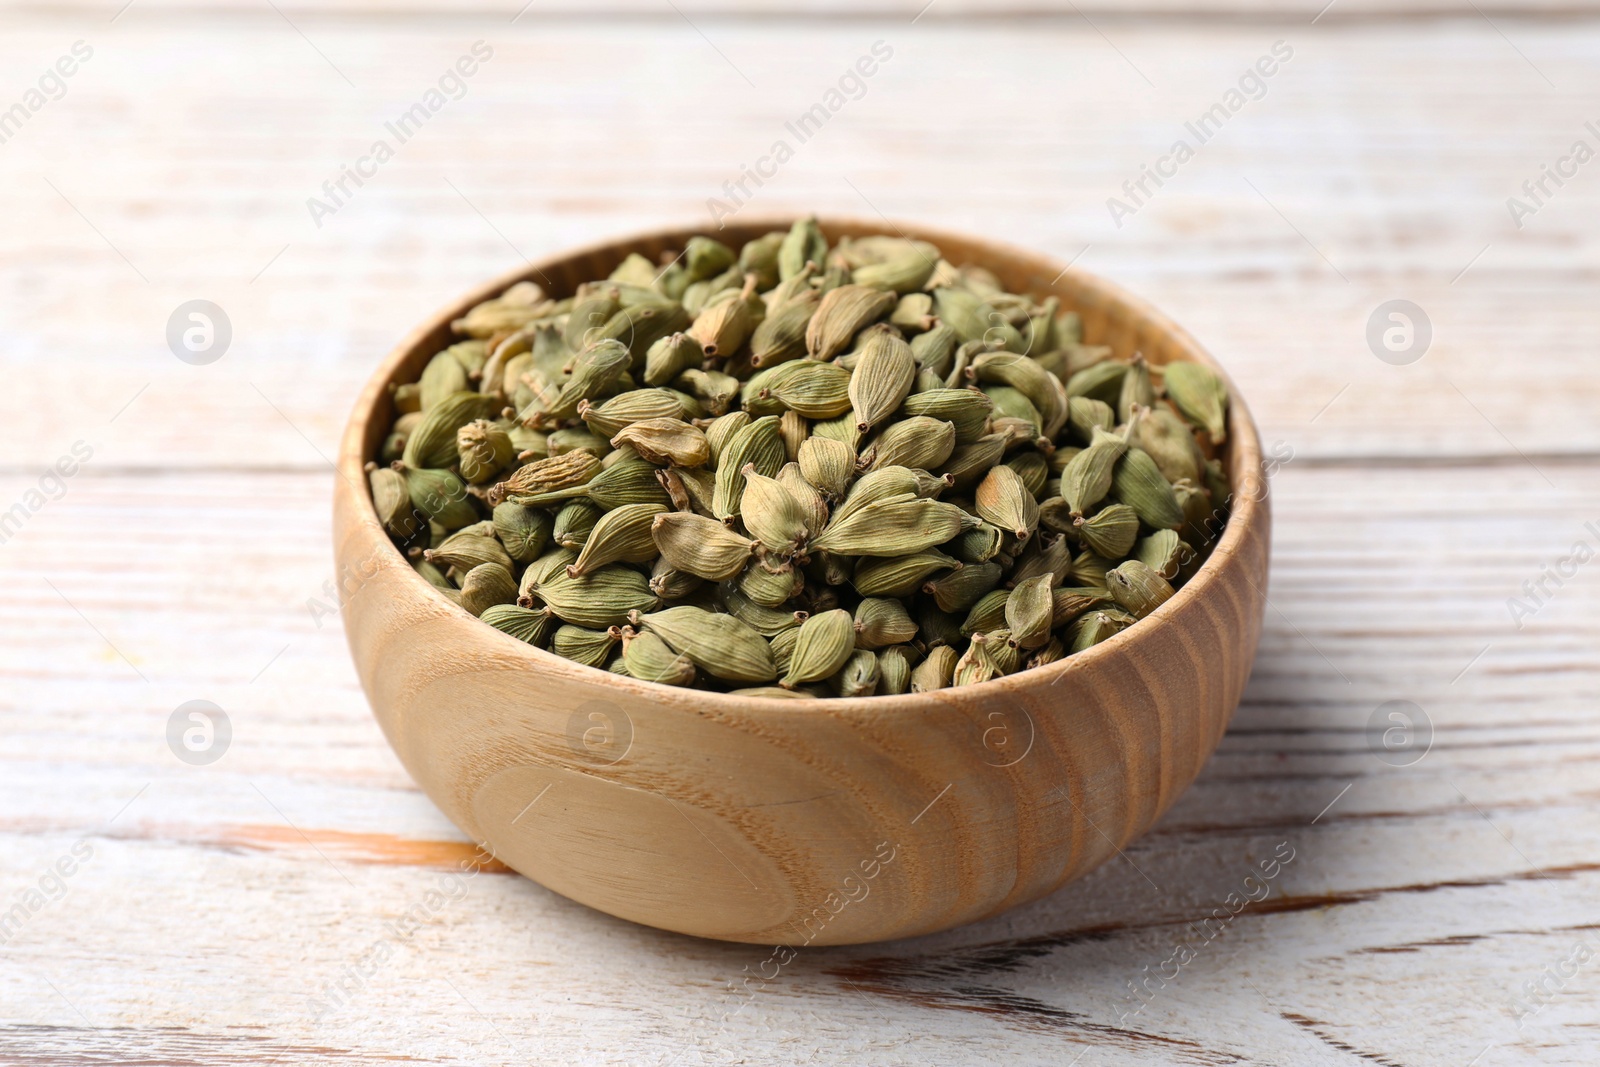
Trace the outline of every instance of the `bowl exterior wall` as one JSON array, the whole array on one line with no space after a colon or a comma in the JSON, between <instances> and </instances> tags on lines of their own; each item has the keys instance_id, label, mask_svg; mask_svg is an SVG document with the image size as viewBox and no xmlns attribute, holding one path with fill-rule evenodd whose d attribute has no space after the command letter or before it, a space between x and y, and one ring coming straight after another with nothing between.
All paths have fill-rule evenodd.
<instances>
[{"instance_id":1,"label":"bowl exterior wall","mask_svg":"<svg viewBox=\"0 0 1600 1067\"><path fill-rule=\"evenodd\" d=\"M857 943L926 933L973 921L1042 896L1094 868L1149 827L1193 780L1223 734L1248 678L1264 611L1270 524L1255 428L1243 403L1235 400L1227 458L1236 492L1228 528L1201 572L1148 620L1084 654L982 685L909 696L823 701L750 700L643 683L573 664L485 627L431 589L391 545L373 515L361 469L389 426L388 382L410 380L447 340L449 319L516 280L531 278L560 291L605 274L631 249L653 257L697 231L689 229L618 242L539 264L471 295L405 340L361 396L342 446L335 504L335 547L345 599L342 612L357 669L378 720L409 773L460 828L516 870L565 896L626 919L698 936L785 946ZM1057 294L1083 314L1087 338L1158 362L1210 359L1178 326L1104 282L1003 245L906 228L940 245L949 260L988 266L1013 291ZM823 220L830 235L897 232L878 224ZM774 228L752 223L723 233L731 244Z\"/></svg>"}]
</instances>

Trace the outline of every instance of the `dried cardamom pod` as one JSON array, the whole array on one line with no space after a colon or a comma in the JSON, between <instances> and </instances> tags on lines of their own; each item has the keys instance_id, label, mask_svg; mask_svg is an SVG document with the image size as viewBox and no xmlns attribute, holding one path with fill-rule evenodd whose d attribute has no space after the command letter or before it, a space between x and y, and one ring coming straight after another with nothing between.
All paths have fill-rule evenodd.
<instances>
[{"instance_id":1,"label":"dried cardamom pod","mask_svg":"<svg viewBox=\"0 0 1600 1067\"><path fill-rule=\"evenodd\" d=\"M628 622L628 612L652 610L658 603L643 574L625 565L613 564L576 577L569 575L565 569L534 584L530 593L541 600L564 621L593 629L603 629Z\"/></svg>"},{"instance_id":2,"label":"dried cardamom pod","mask_svg":"<svg viewBox=\"0 0 1600 1067\"><path fill-rule=\"evenodd\" d=\"M849 389L854 378L850 371L836 365L809 360L797 360L782 364L767 372L757 399L768 403L764 407L753 400L747 407L754 413L771 414L787 409L809 418L826 419L838 416L851 409Z\"/></svg>"},{"instance_id":3,"label":"dried cardamom pod","mask_svg":"<svg viewBox=\"0 0 1600 1067\"><path fill-rule=\"evenodd\" d=\"M1038 649L1049 640L1053 622L1053 601L1050 575L1042 575L1018 584L1009 594L1004 611L1006 627L1012 634L1011 640L1021 648Z\"/></svg>"},{"instance_id":4,"label":"dried cardamom pod","mask_svg":"<svg viewBox=\"0 0 1600 1067\"><path fill-rule=\"evenodd\" d=\"M857 592L864 596L908 597L913 595L936 573L963 568L962 562L941 552L932 549L902 556L863 559L854 572L851 582Z\"/></svg>"},{"instance_id":5,"label":"dried cardamom pod","mask_svg":"<svg viewBox=\"0 0 1600 1067\"><path fill-rule=\"evenodd\" d=\"M1079 618L1070 625L1068 632L1068 645L1070 654L1081 652L1113 636L1127 628L1128 624L1107 611L1095 611Z\"/></svg>"},{"instance_id":6,"label":"dried cardamom pod","mask_svg":"<svg viewBox=\"0 0 1600 1067\"><path fill-rule=\"evenodd\" d=\"M1061 494L1075 515L1080 515L1103 499L1111 490L1113 472L1117 462L1128 449L1127 442L1120 436L1096 428L1090 445L1074 457L1061 476Z\"/></svg>"},{"instance_id":7,"label":"dried cardamom pod","mask_svg":"<svg viewBox=\"0 0 1600 1067\"><path fill-rule=\"evenodd\" d=\"M553 529L553 517L546 511L527 508L507 501L495 506L492 519L494 531L511 559L520 563L530 562L538 557L549 543Z\"/></svg>"},{"instance_id":8,"label":"dried cardamom pod","mask_svg":"<svg viewBox=\"0 0 1600 1067\"><path fill-rule=\"evenodd\" d=\"M893 556L922 551L948 541L963 530L974 527L978 521L959 508L936 500L912 498L884 500L867 505L841 519L837 517L811 542L813 548L847 555L870 556Z\"/></svg>"},{"instance_id":9,"label":"dried cardamom pod","mask_svg":"<svg viewBox=\"0 0 1600 1067\"><path fill-rule=\"evenodd\" d=\"M913 416L887 425L863 450L858 464L869 469L886 466L898 466L916 469L934 469L946 462L954 451L956 439L955 428L952 423L924 416Z\"/></svg>"},{"instance_id":10,"label":"dried cardamom pod","mask_svg":"<svg viewBox=\"0 0 1600 1067\"><path fill-rule=\"evenodd\" d=\"M704 429L711 457L708 465L714 470L718 465L720 457L726 446L737 433L753 421L748 411L736 410L717 417Z\"/></svg>"},{"instance_id":11,"label":"dried cardamom pod","mask_svg":"<svg viewBox=\"0 0 1600 1067\"><path fill-rule=\"evenodd\" d=\"M592 452L575 451L526 464L494 487L489 494L490 502L495 504L508 500L520 504L531 504L535 498L585 484L601 473L601 463Z\"/></svg>"},{"instance_id":12,"label":"dried cardamom pod","mask_svg":"<svg viewBox=\"0 0 1600 1067\"><path fill-rule=\"evenodd\" d=\"M833 687L840 697L849 698L875 695L880 680L878 658L872 651L861 649L852 653L841 670L831 679Z\"/></svg>"},{"instance_id":13,"label":"dried cardamom pod","mask_svg":"<svg viewBox=\"0 0 1600 1067\"><path fill-rule=\"evenodd\" d=\"M1086 367L1072 374L1067 381L1066 388L1069 397L1080 396L1098 400L1114 408L1120 402L1123 376L1127 373L1127 364L1111 360L1107 360Z\"/></svg>"},{"instance_id":14,"label":"dried cardamom pod","mask_svg":"<svg viewBox=\"0 0 1600 1067\"><path fill-rule=\"evenodd\" d=\"M600 339L605 325L621 310L620 289L615 285L600 285L592 288L575 299L568 317L563 336L566 346L574 352L579 352Z\"/></svg>"},{"instance_id":15,"label":"dried cardamom pod","mask_svg":"<svg viewBox=\"0 0 1600 1067\"><path fill-rule=\"evenodd\" d=\"M982 383L999 383L1014 388L1025 397L1040 414L1042 435L1053 438L1068 419L1068 397L1059 379L1044 369L1035 359L1012 352L984 352L973 359L969 373L975 381Z\"/></svg>"},{"instance_id":16,"label":"dried cardamom pod","mask_svg":"<svg viewBox=\"0 0 1600 1067\"><path fill-rule=\"evenodd\" d=\"M405 478L396 470L386 467L379 467L370 471L368 477L376 514L388 533L402 540L408 539L416 533L418 526L418 516L413 507Z\"/></svg>"},{"instance_id":17,"label":"dried cardamom pod","mask_svg":"<svg viewBox=\"0 0 1600 1067\"><path fill-rule=\"evenodd\" d=\"M1120 501L1128 505L1146 525L1156 529L1177 529L1183 525L1184 516L1171 487L1152 458L1139 447L1129 447L1115 465L1111 490Z\"/></svg>"},{"instance_id":18,"label":"dried cardamom pod","mask_svg":"<svg viewBox=\"0 0 1600 1067\"><path fill-rule=\"evenodd\" d=\"M1138 618L1143 619L1172 596L1175 591L1167 581L1145 564L1137 560L1127 560L1107 573L1106 580L1111 597L1121 606Z\"/></svg>"},{"instance_id":19,"label":"dried cardamom pod","mask_svg":"<svg viewBox=\"0 0 1600 1067\"><path fill-rule=\"evenodd\" d=\"M583 350L574 358L571 374L562 386L559 394L545 411L534 413L539 423L575 417L580 402L598 397L609 391L631 364L632 356L627 346L611 337L596 342Z\"/></svg>"},{"instance_id":20,"label":"dried cardamom pod","mask_svg":"<svg viewBox=\"0 0 1600 1067\"><path fill-rule=\"evenodd\" d=\"M410 467L436 469L448 468L458 461L456 438L458 429L474 420L489 417L494 402L491 397L473 392L457 392L445 396L424 413L415 430L408 436L402 457L405 464Z\"/></svg>"},{"instance_id":21,"label":"dried cardamom pod","mask_svg":"<svg viewBox=\"0 0 1600 1067\"><path fill-rule=\"evenodd\" d=\"M620 640L622 632L620 627L611 627L605 630L593 630L568 624L558 627L551 639L551 651L565 658L584 665L597 668L603 667Z\"/></svg>"},{"instance_id":22,"label":"dried cardamom pod","mask_svg":"<svg viewBox=\"0 0 1600 1067\"><path fill-rule=\"evenodd\" d=\"M1228 397L1226 387L1215 373L1201 364L1190 362L1173 362L1163 368L1163 384L1165 393L1184 417L1207 431L1213 443L1220 444L1225 440L1226 417Z\"/></svg>"},{"instance_id":23,"label":"dried cardamom pod","mask_svg":"<svg viewBox=\"0 0 1600 1067\"><path fill-rule=\"evenodd\" d=\"M587 501L574 501L563 506L556 512L553 523L552 536L555 544L574 553L574 560L588 538L601 514L600 509Z\"/></svg>"},{"instance_id":24,"label":"dried cardamom pod","mask_svg":"<svg viewBox=\"0 0 1600 1067\"><path fill-rule=\"evenodd\" d=\"M897 302L894 294L859 285L842 285L825 293L807 326L806 343L809 356L814 360L830 360L848 347L858 332L887 315Z\"/></svg>"},{"instance_id":25,"label":"dried cardamom pod","mask_svg":"<svg viewBox=\"0 0 1600 1067\"><path fill-rule=\"evenodd\" d=\"M976 485L994 465L1001 461L1005 453L1007 441L1003 435L991 434L969 444L958 444L940 471L950 478L952 486L958 490L968 489Z\"/></svg>"},{"instance_id":26,"label":"dried cardamom pod","mask_svg":"<svg viewBox=\"0 0 1600 1067\"><path fill-rule=\"evenodd\" d=\"M779 280L786 280L800 273L808 262L819 267L826 261L828 246L815 217L797 220L780 246L777 258Z\"/></svg>"},{"instance_id":27,"label":"dried cardamom pod","mask_svg":"<svg viewBox=\"0 0 1600 1067\"><path fill-rule=\"evenodd\" d=\"M748 275L742 290L725 292L708 302L694 320L687 334L703 345L705 357L726 358L736 352L749 336L765 313L765 306L755 294L756 275Z\"/></svg>"},{"instance_id":28,"label":"dried cardamom pod","mask_svg":"<svg viewBox=\"0 0 1600 1067\"><path fill-rule=\"evenodd\" d=\"M520 607L514 604L488 606L478 616L481 620L510 635L531 645L542 648L548 644L551 636L560 624L556 616L542 608L536 609Z\"/></svg>"},{"instance_id":29,"label":"dried cardamom pod","mask_svg":"<svg viewBox=\"0 0 1600 1067\"><path fill-rule=\"evenodd\" d=\"M1074 521L1075 529L1082 542L1092 551L1109 559L1120 559L1128 555L1138 537L1139 529L1139 517L1132 508L1125 504L1108 504L1086 519L1080 515Z\"/></svg>"},{"instance_id":30,"label":"dried cardamom pod","mask_svg":"<svg viewBox=\"0 0 1600 1067\"><path fill-rule=\"evenodd\" d=\"M468 482L478 484L487 481L513 461L517 453L507 429L480 418L466 424L457 431L457 448L461 475Z\"/></svg>"},{"instance_id":31,"label":"dried cardamom pod","mask_svg":"<svg viewBox=\"0 0 1600 1067\"><path fill-rule=\"evenodd\" d=\"M758 275L758 289L765 291L773 289L780 281L778 260L783 242L787 235L784 231L773 231L747 242L740 251L737 260L741 273Z\"/></svg>"},{"instance_id":32,"label":"dried cardamom pod","mask_svg":"<svg viewBox=\"0 0 1600 1067\"><path fill-rule=\"evenodd\" d=\"M497 563L509 572L514 566L513 561L499 540L492 535L492 526L489 533L475 528L464 529L449 536L436 548L425 550L423 554L425 560L441 567L454 567L464 573L483 563Z\"/></svg>"},{"instance_id":33,"label":"dried cardamom pod","mask_svg":"<svg viewBox=\"0 0 1600 1067\"><path fill-rule=\"evenodd\" d=\"M659 637L676 652L686 655L701 669L725 681L761 683L771 681L776 677L776 666L768 643L759 633L733 616L715 613L688 606L669 607L657 613L639 615L638 621L645 629Z\"/></svg>"},{"instance_id":34,"label":"dried cardamom pod","mask_svg":"<svg viewBox=\"0 0 1600 1067\"><path fill-rule=\"evenodd\" d=\"M1117 406L1118 420L1125 423L1131 420L1135 411L1139 409L1149 409L1154 403L1155 394L1148 365L1142 355L1136 352L1133 356L1123 377Z\"/></svg>"},{"instance_id":35,"label":"dried cardamom pod","mask_svg":"<svg viewBox=\"0 0 1600 1067\"><path fill-rule=\"evenodd\" d=\"M806 338L807 328L821 301L821 294L808 289L768 311L768 315L753 329L750 340L750 363L757 367L769 367L805 357L807 353Z\"/></svg>"},{"instance_id":36,"label":"dried cardamom pod","mask_svg":"<svg viewBox=\"0 0 1600 1067\"><path fill-rule=\"evenodd\" d=\"M1038 503L1015 470L1004 464L991 469L977 488L975 496L976 511L981 518L1011 535L1019 542L1027 541L1037 527L1039 516Z\"/></svg>"},{"instance_id":37,"label":"dried cardamom pod","mask_svg":"<svg viewBox=\"0 0 1600 1067\"><path fill-rule=\"evenodd\" d=\"M1003 568L997 562L984 562L965 566L930 580L924 584L923 591L931 596L940 610L953 613L966 611L999 584L1003 575Z\"/></svg>"},{"instance_id":38,"label":"dried cardamom pod","mask_svg":"<svg viewBox=\"0 0 1600 1067\"><path fill-rule=\"evenodd\" d=\"M518 597L517 583L507 568L497 563L482 563L467 571L461 586L460 606L476 617L491 606L514 604Z\"/></svg>"},{"instance_id":39,"label":"dried cardamom pod","mask_svg":"<svg viewBox=\"0 0 1600 1067\"><path fill-rule=\"evenodd\" d=\"M941 388L913 394L905 399L902 409L909 418L924 416L949 422L954 426L956 444L969 444L981 438L985 434L994 402L980 390L970 388L948 389Z\"/></svg>"},{"instance_id":40,"label":"dried cardamom pod","mask_svg":"<svg viewBox=\"0 0 1600 1067\"><path fill-rule=\"evenodd\" d=\"M926 658L914 668L911 674L909 691L915 693L930 692L949 687L952 683L953 674L961 653L948 645L939 645L929 649Z\"/></svg>"},{"instance_id":41,"label":"dried cardamom pod","mask_svg":"<svg viewBox=\"0 0 1600 1067\"><path fill-rule=\"evenodd\" d=\"M447 350L434 356L424 368L417 384L419 410L426 411L436 406L440 401L454 393L468 391L471 385L466 370L452 352Z\"/></svg>"},{"instance_id":42,"label":"dried cardamom pod","mask_svg":"<svg viewBox=\"0 0 1600 1067\"><path fill-rule=\"evenodd\" d=\"M609 442L616 448L630 447L646 462L659 466L701 467L710 461L711 451L706 436L701 430L678 417L660 417L633 422L616 433Z\"/></svg>"},{"instance_id":43,"label":"dried cardamom pod","mask_svg":"<svg viewBox=\"0 0 1600 1067\"><path fill-rule=\"evenodd\" d=\"M861 600L854 612L855 645L860 648L873 649L908 642L915 638L918 628L908 615L903 604L897 599L881 597L868 597Z\"/></svg>"},{"instance_id":44,"label":"dried cardamom pod","mask_svg":"<svg viewBox=\"0 0 1600 1067\"><path fill-rule=\"evenodd\" d=\"M1113 603L1108 592L1101 588L1083 587L1066 587L1052 590L1052 628L1059 628L1077 619L1086 612L1107 607Z\"/></svg>"},{"instance_id":45,"label":"dried cardamom pod","mask_svg":"<svg viewBox=\"0 0 1600 1067\"><path fill-rule=\"evenodd\" d=\"M464 483L453 473L447 470L413 468L402 461L397 461L392 468L402 475L412 507L431 522L437 523L448 529L457 529L477 521L479 517Z\"/></svg>"},{"instance_id":46,"label":"dried cardamom pod","mask_svg":"<svg viewBox=\"0 0 1600 1067\"><path fill-rule=\"evenodd\" d=\"M649 386L665 386L672 382L686 371L703 368L706 353L702 345L687 333L677 332L661 338L654 342L647 351L644 370L644 383Z\"/></svg>"},{"instance_id":47,"label":"dried cardamom pod","mask_svg":"<svg viewBox=\"0 0 1600 1067\"><path fill-rule=\"evenodd\" d=\"M578 414L597 436L608 440L633 423L663 418L680 419L686 414L678 392L665 388L631 390L615 395L596 406L587 400L579 404Z\"/></svg>"},{"instance_id":48,"label":"dried cardamom pod","mask_svg":"<svg viewBox=\"0 0 1600 1067\"><path fill-rule=\"evenodd\" d=\"M812 437L804 441L798 451L797 459L802 476L830 500L838 500L844 497L855 474L855 453L851 447L840 441L819 437Z\"/></svg>"},{"instance_id":49,"label":"dried cardamom pod","mask_svg":"<svg viewBox=\"0 0 1600 1067\"><path fill-rule=\"evenodd\" d=\"M1012 591L1005 589L993 589L985 594L972 605L960 627L960 634L969 637L973 634L998 630L1006 625L1006 611Z\"/></svg>"},{"instance_id":50,"label":"dried cardamom pod","mask_svg":"<svg viewBox=\"0 0 1600 1067\"><path fill-rule=\"evenodd\" d=\"M718 457L712 510L716 518L729 519L736 515L744 490L744 469L751 465L759 473L768 477L775 476L786 460L780 429L780 419L775 416L765 416L752 422L733 433Z\"/></svg>"},{"instance_id":51,"label":"dried cardamom pod","mask_svg":"<svg viewBox=\"0 0 1600 1067\"><path fill-rule=\"evenodd\" d=\"M595 524L574 564L568 567L568 576L579 577L612 563L643 563L652 561L658 553L652 534L652 523L667 510L660 504L642 503L623 505L604 513Z\"/></svg>"},{"instance_id":52,"label":"dried cardamom pod","mask_svg":"<svg viewBox=\"0 0 1600 1067\"><path fill-rule=\"evenodd\" d=\"M910 691L911 673L921 660L921 656L913 646L906 644L899 644L880 650L877 655L880 680L875 693L886 695L899 695Z\"/></svg>"},{"instance_id":53,"label":"dried cardamom pod","mask_svg":"<svg viewBox=\"0 0 1600 1067\"><path fill-rule=\"evenodd\" d=\"M795 630L794 646L784 675L778 683L788 690L803 684L823 681L840 671L855 650L856 636L855 623L850 613L842 608L811 616Z\"/></svg>"},{"instance_id":54,"label":"dried cardamom pod","mask_svg":"<svg viewBox=\"0 0 1600 1067\"><path fill-rule=\"evenodd\" d=\"M623 660L631 677L670 685L687 686L694 682L697 672L694 662L690 657L673 650L657 635L649 632L639 633L623 629Z\"/></svg>"},{"instance_id":55,"label":"dried cardamom pod","mask_svg":"<svg viewBox=\"0 0 1600 1067\"><path fill-rule=\"evenodd\" d=\"M869 330L860 349L857 364L847 379L849 400L856 419L856 430L864 434L897 410L908 395L914 380L917 368L910 346L889 327L885 326Z\"/></svg>"},{"instance_id":56,"label":"dried cardamom pod","mask_svg":"<svg viewBox=\"0 0 1600 1067\"><path fill-rule=\"evenodd\" d=\"M1133 550L1134 557L1169 582L1176 578L1186 555L1192 555L1192 550L1181 540L1175 530L1161 529L1138 541Z\"/></svg>"},{"instance_id":57,"label":"dried cardamom pod","mask_svg":"<svg viewBox=\"0 0 1600 1067\"><path fill-rule=\"evenodd\" d=\"M919 367L943 377L950 373L957 349L962 341L948 324L938 322L931 329L913 338L910 343Z\"/></svg>"}]
</instances>

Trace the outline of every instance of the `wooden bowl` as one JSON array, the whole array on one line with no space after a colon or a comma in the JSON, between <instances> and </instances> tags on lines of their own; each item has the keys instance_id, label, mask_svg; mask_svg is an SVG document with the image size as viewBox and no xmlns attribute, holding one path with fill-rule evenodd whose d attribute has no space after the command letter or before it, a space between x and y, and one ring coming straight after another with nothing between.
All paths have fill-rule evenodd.
<instances>
[{"instance_id":1,"label":"wooden bowl","mask_svg":"<svg viewBox=\"0 0 1600 1067\"><path fill-rule=\"evenodd\" d=\"M675 229L619 240L542 261L484 286L433 316L395 349L364 388L340 445L334 519L345 626L359 675L383 731L413 778L460 828L516 870L562 895L624 919L704 937L785 946L855 943L923 934L985 918L1047 894L1103 862L1149 827L1192 781L1222 735L1248 678L1263 618L1270 524L1256 428L1235 392L1226 460L1236 494L1225 534L1197 575L1148 619L1082 654L978 685L926 694L826 700L751 699L651 684L575 664L498 632L437 594L405 561L378 525L362 471L392 423L389 383L414 381L428 358L448 342L450 321L519 280L534 279L559 296L608 273L631 251L655 258L699 230ZM1163 315L1104 281L1046 258L988 241L908 226L903 233L935 242L951 262L987 266L1011 292L1055 295L1082 315L1087 340L1163 363L1184 358L1216 366L1192 338ZM829 238L903 231L877 222L824 219ZM717 236L734 245L789 223L770 219L729 226Z\"/></svg>"}]
</instances>

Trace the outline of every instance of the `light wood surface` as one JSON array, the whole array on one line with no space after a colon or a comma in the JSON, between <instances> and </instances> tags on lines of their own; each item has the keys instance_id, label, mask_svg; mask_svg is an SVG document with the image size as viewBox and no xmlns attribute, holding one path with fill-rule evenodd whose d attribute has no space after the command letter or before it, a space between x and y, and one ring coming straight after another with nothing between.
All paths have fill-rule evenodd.
<instances>
[{"instance_id":1,"label":"light wood surface","mask_svg":"<svg viewBox=\"0 0 1600 1067\"><path fill-rule=\"evenodd\" d=\"M1518 231L1504 202L1600 113L1600 23L1584 18L1380 17L1249 21L1046 19L1026 23L884 20L694 21L758 83L752 92L692 27L665 21L304 20L291 16L358 87L353 90L276 14L142 14L141 0L114 22L102 6L7 13L0 41L8 102L81 37L97 55L0 155L7 204L0 234L0 503L10 506L79 438L96 456L1 549L0 888L14 900L83 837L94 855L0 952L0 1061L277 1063L972 1063L1500 1065L1593 1063L1600 1024L1595 963L1549 980L1600 925L1597 794L1600 599L1586 565L1518 630L1505 603L1600 522L1594 296L1600 198L1590 165ZM504 872L449 879L473 848L405 774L367 709L327 596L332 455L359 385L412 322L486 277L528 257L667 221L704 219L704 201L877 36L896 41L897 60L761 193L760 209L885 213L995 235L1112 277L1169 313L1221 359L1253 405L1265 443L1294 449L1275 479L1272 584L1261 649L1238 716L1195 785L1143 839L1072 887L985 923L901 944L807 951L745 995L771 950L664 935L602 915ZM498 49L482 78L345 210L317 231L303 201L480 36ZM1103 203L1279 38L1298 56L1147 208L1115 230ZM1296 859L1135 1017L1126 993L1285 840ZM237 327L233 349L210 368L179 364L162 338L172 308L197 296L224 304ZM1435 322L1434 348L1409 368L1380 364L1362 338L1369 312L1394 296L1418 301ZM209 768L180 764L164 740L172 709L200 697L228 709L233 746ZM1431 752L1409 768L1379 762L1365 736L1376 707L1415 700L1436 728ZM1515 998L1544 977L1549 1002L1520 1020Z\"/></svg>"}]
</instances>

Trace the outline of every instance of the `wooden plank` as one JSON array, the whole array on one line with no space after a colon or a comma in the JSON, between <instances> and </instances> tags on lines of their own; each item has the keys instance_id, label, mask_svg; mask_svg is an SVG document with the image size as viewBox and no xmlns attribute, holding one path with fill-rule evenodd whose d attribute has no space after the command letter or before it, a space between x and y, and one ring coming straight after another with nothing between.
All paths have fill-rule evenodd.
<instances>
[{"instance_id":1,"label":"wooden plank","mask_svg":"<svg viewBox=\"0 0 1600 1067\"><path fill-rule=\"evenodd\" d=\"M1074 17L1013 26L927 24L714 22L706 32L729 63L691 27L651 21L492 26L465 19L415 25L325 21L310 35L329 63L288 27L240 17L140 21L141 4L95 40L96 56L0 153L13 208L0 238L1 366L26 369L29 387L0 394L0 456L27 467L51 461L80 436L100 446L96 463L129 467L210 466L313 469L331 452L348 405L371 366L424 312L527 257L671 219L711 220L705 203L760 156L878 38L896 48L894 59L753 198L749 211L884 214L991 232L1120 280L1185 322L1232 370L1264 429L1303 458L1591 456L1600 446L1592 363L1599 188L1584 170L1518 231L1505 200L1583 134L1600 42L1591 24L1490 24L1475 16L1415 26L1120 22L1103 37ZM319 230L305 205L479 37L497 50L467 88ZM1107 203L1281 38L1296 55L1143 209L1114 226ZM223 305L236 333L230 352L208 368L183 365L167 349L165 326L177 305L201 297ZM1395 297L1421 304L1433 323L1434 343L1420 363L1395 368L1375 358L1364 336L1374 309ZM4 70L40 70L90 29L70 18L10 16L0 50ZM606 78L594 77L594 55L608 56Z\"/></svg>"},{"instance_id":2,"label":"wooden plank","mask_svg":"<svg viewBox=\"0 0 1600 1067\"><path fill-rule=\"evenodd\" d=\"M471 848L407 779L369 717L334 617L308 609L332 575L325 534L329 476L313 473L106 474L91 465L0 550L0 578L14 593L0 604L0 852L13 899L84 837L94 854L6 945L0 983L0 1059L52 1063L97 1050L247 1063L411 1058L430 1063L777 1061L959 1064L1002 1056L1084 1063L1324 1064L1359 1055L1408 1064L1493 1063L1585 1064L1596 1020L1583 969L1518 1029L1517 996L1600 929L1600 825L1593 788L1600 738L1591 703L1600 686L1595 577L1580 568L1519 631L1504 601L1589 533L1600 464L1553 466L1557 492L1516 466L1358 469L1293 462L1272 483L1278 523L1266 634L1244 705L1203 777L1151 834L1083 882L1019 911L933 938L845 950L808 950L775 973L766 950L665 936L591 912L508 874L451 875ZM178 703L199 697L228 710L235 739L217 764L187 767L166 750L165 723ZM1375 759L1366 728L1380 703L1414 700L1435 728L1431 751L1409 768ZM1229 919L1209 941L1196 928L1283 842L1295 851L1262 900ZM1185 944L1196 956L1141 1000L1129 992ZM0 499L16 498L30 483L7 476Z\"/></svg>"}]
</instances>

